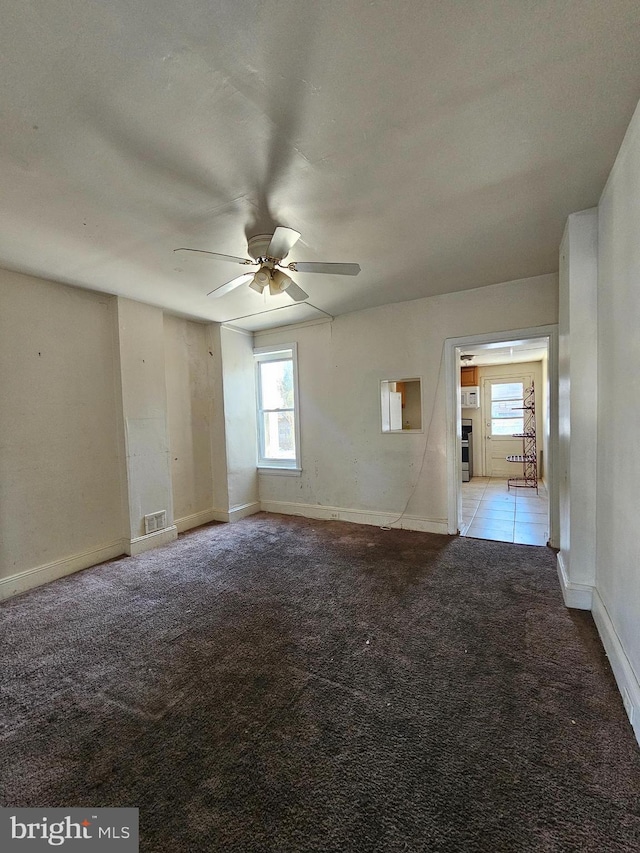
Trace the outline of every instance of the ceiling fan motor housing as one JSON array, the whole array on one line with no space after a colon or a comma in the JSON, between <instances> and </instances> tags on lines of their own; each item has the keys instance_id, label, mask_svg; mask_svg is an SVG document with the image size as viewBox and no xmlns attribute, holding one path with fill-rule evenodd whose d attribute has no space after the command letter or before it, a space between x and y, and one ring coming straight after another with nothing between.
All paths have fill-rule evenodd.
<instances>
[{"instance_id":1,"label":"ceiling fan motor housing","mask_svg":"<svg viewBox=\"0 0 640 853\"><path fill-rule=\"evenodd\" d=\"M248 238L248 251L250 256L257 261L267 257L267 250L273 235L267 235L261 234Z\"/></svg>"}]
</instances>

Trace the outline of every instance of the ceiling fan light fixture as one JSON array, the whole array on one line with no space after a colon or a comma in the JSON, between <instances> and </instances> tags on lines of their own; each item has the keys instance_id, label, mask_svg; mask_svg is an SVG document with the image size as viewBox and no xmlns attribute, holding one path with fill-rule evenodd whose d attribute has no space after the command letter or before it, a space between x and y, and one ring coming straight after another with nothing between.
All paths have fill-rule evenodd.
<instances>
[{"instance_id":1,"label":"ceiling fan light fixture","mask_svg":"<svg viewBox=\"0 0 640 853\"><path fill-rule=\"evenodd\" d=\"M265 285L260 283L256 281L254 276L254 278L249 285L250 289L252 289L260 294L262 294L265 288Z\"/></svg>"},{"instance_id":2,"label":"ceiling fan light fixture","mask_svg":"<svg viewBox=\"0 0 640 853\"><path fill-rule=\"evenodd\" d=\"M255 274L252 281L249 286L250 288L259 293L262 294L267 285L270 284L270 276L268 270L262 267Z\"/></svg>"},{"instance_id":3,"label":"ceiling fan light fixture","mask_svg":"<svg viewBox=\"0 0 640 853\"><path fill-rule=\"evenodd\" d=\"M280 270L274 270L272 273L271 280L269 284L270 292L271 295L277 295L284 292L292 283L292 279Z\"/></svg>"}]
</instances>

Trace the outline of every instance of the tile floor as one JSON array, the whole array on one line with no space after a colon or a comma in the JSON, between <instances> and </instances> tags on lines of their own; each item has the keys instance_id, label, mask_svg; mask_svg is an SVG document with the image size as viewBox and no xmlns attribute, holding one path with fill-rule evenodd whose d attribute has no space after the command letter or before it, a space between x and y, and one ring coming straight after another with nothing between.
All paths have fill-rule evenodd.
<instances>
[{"instance_id":1,"label":"tile floor","mask_svg":"<svg viewBox=\"0 0 640 853\"><path fill-rule=\"evenodd\" d=\"M462 511L461 534L470 537L533 545L546 545L549 534L548 494L545 485L540 483L537 496L534 489L512 488L508 491L506 479L479 477L473 477L470 482L462 484Z\"/></svg>"}]
</instances>

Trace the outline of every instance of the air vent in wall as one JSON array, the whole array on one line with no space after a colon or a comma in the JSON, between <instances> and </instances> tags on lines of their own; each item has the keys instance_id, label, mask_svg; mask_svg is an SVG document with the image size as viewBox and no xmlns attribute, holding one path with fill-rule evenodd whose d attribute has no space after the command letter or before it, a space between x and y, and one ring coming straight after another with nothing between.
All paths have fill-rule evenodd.
<instances>
[{"instance_id":1,"label":"air vent in wall","mask_svg":"<svg viewBox=\"0 0 640 853\"><path fill-rule=\"evenodd\" d=\"M166 526L166 511L160 511L155 513L149 514L144 516L145 530L145 534L152 533L164 529Z\"/></svg>"}]
</instances>

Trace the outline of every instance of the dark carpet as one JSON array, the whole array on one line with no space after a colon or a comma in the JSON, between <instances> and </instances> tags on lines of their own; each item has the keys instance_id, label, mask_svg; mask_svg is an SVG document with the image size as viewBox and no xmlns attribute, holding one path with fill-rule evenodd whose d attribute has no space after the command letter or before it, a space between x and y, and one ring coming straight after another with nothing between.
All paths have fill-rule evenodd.
<instances>
[{"instance_id":1,"label":"dark carpet","mask_svg":"<svg viewBox=\"0 0 640 853\"><path fill-rule=\"evenodd\" d=\"M549 549L261 514L232 525L211 525L181 536L177 543L137 557L114 560L0 604L2 639L0 769L2 804L13 806L139 806L142 851L250 853L444 851L637 851L640 847L640 756L590 615L564 608L556 575L554 553Z\"/></svg>"}]
</instances>

